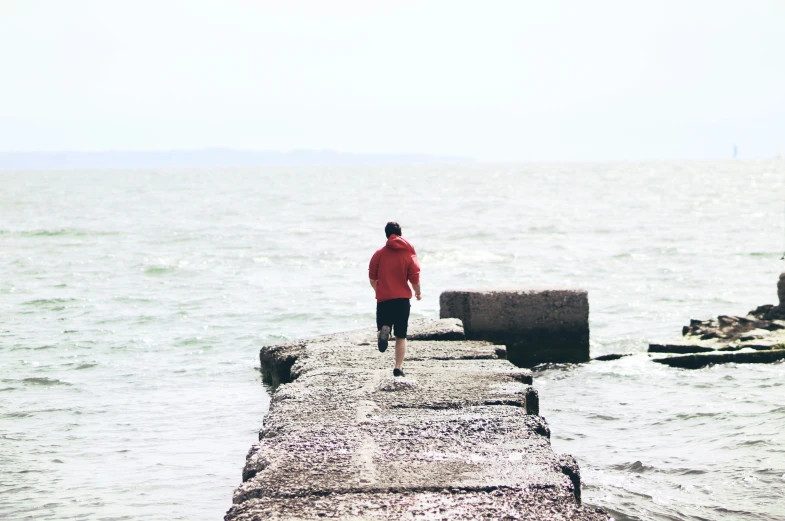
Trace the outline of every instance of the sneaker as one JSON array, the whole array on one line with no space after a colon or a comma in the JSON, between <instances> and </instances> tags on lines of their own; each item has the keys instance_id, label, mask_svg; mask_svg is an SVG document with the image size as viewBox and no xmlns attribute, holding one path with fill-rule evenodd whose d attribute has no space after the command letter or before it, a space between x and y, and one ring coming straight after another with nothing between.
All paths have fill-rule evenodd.
<instances>
[{"instance_id":1,"label":"sneaker","mask_svg":"<svg viewBox=\"0 0 785 521\"><path fill-rule=\"evenodd\" d=\"M395 377L404 377L406 376L403 371L402 369L395 368L393 371L394 378Z\"/></svg>"},{"instance_id":2,"label":"sneaker","mask_svg":"<svg viewBox=\"0 0 785 521\"><path fill-rule=\"evenodd\" d=\"M385 352L388 345L388 341L390 337L390 326L385 325L381 329L378 340L378 348L380 352Z\"/></svg>"}]
</instances>

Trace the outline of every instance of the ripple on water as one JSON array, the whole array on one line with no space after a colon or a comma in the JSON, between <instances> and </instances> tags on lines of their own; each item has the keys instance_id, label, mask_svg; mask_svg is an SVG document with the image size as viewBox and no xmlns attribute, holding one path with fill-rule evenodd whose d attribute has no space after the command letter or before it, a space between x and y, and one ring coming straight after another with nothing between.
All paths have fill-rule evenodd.
<instances>
[{"instance_id":1,"label":"ripple on water","mask_svg":"<svg viewBox=\"0 0 785 521\"><path fill-rule=\"evenodd\" d=\"M22 303L22 305L31 306L44 307L78 301L78 299L72 298L53 298L49 299L36 299L28 301Z\"/></svg>"},{"instance_id":2,"label":"ripple on water","mask_svg":"<svg viewBox=\"0 0 785 521\"><path fill-rule=\"evenodd\" d=\"M700 469L677 468L675 469L665 471L672 474L687 476L692 475L700 475L708 473L708 471Z\"/></svg>"},{"instance_id":3,"label":"ripple on water","mask_svg":"<svg viewBox=\"0 0 785 521\"><path fill-rule=\"evenodd\" d=\"M72 384L68 382L57 379L45 377L29 377L21 380L21 382L31 385L50 386L71 386Z\"/></svg>"},{"instance_id":4,"label":"ripple on water","mask_svg":"<svg viewBox=\"0 0 785 521\"><path fill-rule=\"evenodd\" d=\"M84 230L69 228L63 228L59 229L40 229L15 232L20 236L25 237L48 237L71 236L105 235L109 232L92 232Z\"/></svg>"},{"instance_id":5,"label":"ripple on water","mask_svg":"<svg viewBox=\"0 0 785 521\"><path fill-rule=\"evenodd\" d=\"M627 472L639 473L650 472L659 472L660 470L655 467L651 466L644 465L641 461L636 461L631 463L625 463L610 465L610 468Z\"/></svg>"},{"instance_id":6,"label":"ripple on water","mask_svg":"<svg viewBox=\"0 0 785 521\"><path fill-rule=\"evenodd\" d=\"M177 272L177 266L155 265L143 269L143 273L146 275L155 277L168 275Z\"/></svg>"}]
</instances>

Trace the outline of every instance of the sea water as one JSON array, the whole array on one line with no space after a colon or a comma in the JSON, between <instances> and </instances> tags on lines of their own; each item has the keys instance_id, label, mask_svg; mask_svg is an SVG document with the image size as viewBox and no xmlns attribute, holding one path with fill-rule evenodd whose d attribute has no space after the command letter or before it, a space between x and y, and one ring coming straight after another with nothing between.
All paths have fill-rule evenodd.
<instances>
[{"instance_id":1,"label":"sea water","mask_svg":"<svg viewBox=\"0 0 785 521\"><path fill-rule=\"evenodd\" d=\"M621 360L551 368L534 374L543 414L551 425L553 450L573 454L582 466L584 502L604 507L619 520L774 520L785 518L785 364L718 366L692 371L653 364L645 353L648 340L675 339L691 317L704 319L720 314L742 314L762 303L776 303L776 280L785 267L785 161L729 161L579 164L286 167L186 170L0 172L0 519L216 520L229 508L248 447L255 441L271 396L260 380L258 352L262 344L374 325L374 298L366 276L372 251L384 244L383 224L395 219L416 248L422 265L423 301L413 303L413 316L437 318L439 292L453 288L572 285L590 291L591 354L630 353Z\"/></svg>"}]
</instances>

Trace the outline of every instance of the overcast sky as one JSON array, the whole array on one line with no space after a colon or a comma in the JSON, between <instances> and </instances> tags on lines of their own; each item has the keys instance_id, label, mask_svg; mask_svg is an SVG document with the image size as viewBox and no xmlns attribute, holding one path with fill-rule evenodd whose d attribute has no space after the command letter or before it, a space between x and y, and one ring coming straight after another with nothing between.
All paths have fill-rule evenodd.
<instances>
[{"instance_id":1,"label":"overcast sky","mask_svg":"<svg viewBox=\"0 0 785 521\"><path fill-rule=\"evenodd\" d=\"M560 160L730 158L737 143L740 157L774 157L785 145L785 1L781 0L576 0L503 1L409 0L153 0L0 0L0 151L234 148L263 150L328 149L360 153L424 153L473 156L481 160Z\"/></svg>"}]
</instances>

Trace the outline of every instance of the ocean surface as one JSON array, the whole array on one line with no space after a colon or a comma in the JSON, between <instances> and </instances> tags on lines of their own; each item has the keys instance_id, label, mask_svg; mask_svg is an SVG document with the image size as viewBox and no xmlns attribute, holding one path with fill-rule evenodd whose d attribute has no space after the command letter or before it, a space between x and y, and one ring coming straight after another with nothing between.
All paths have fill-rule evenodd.
<instances>
[{"instance_id":1,"label":"ocean surface","mask_svg":"<svg viewBox=\"0 0 785 521\"><path fill-rule=\"evenodd\" d=\"M555 451L574 454L582 467L584 501L608 509L616 520L785 520L785 364L717 366L693 372L653 364L645 353L648 340L675 339L689 319L744 313L763 303L776 303L776 281L785 263L785 161L758 161L426 166L288 167L186 170L0 172L0 519L107 520L218 520L230 506L248 447L255 442L270 398L258 371L258 350L263 344L373 325L374 299L365 271L372 252L384 243L383 224L396 219L418 251L423 270L423 301L413 303L414 316L437 318L439 292L453 288L521 286L575 286L590 291L592 354L633 353L619 360L548 369L534 375Z\"/></svg>"}]
</instances>

